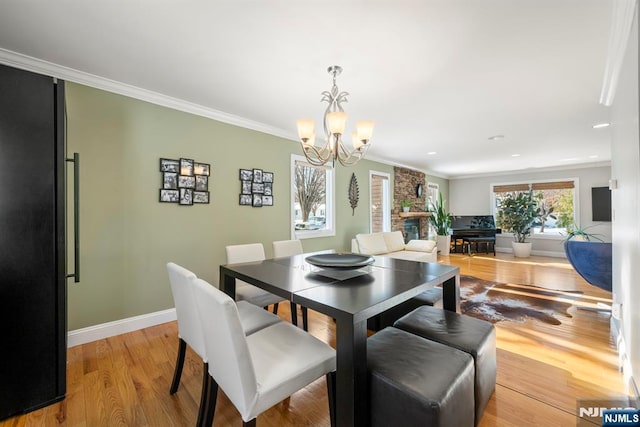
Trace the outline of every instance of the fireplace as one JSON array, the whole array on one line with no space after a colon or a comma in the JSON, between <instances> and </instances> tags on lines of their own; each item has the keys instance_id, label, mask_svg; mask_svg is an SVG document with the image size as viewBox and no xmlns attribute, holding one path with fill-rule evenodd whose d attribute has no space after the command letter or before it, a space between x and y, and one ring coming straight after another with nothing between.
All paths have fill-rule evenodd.
<instances>
[{"instance_id":1,"label":"fireplace","mask_svg":"<svg viewBox=\"0 0 640 427\"><path fill-rule=\"evenodd\" d=\"M411 240L415 240L420 239L420 218L405 218L403 226L404 230L405 242L406 243Z\"/></svg>"}]
</instances>

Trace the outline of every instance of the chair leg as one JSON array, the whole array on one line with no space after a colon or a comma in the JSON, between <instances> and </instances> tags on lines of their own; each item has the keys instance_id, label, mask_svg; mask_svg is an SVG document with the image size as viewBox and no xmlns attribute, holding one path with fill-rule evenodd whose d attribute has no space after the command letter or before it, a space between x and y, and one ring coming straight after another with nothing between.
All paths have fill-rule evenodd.
<instances>
[{"instance_id":1,"label":"chair leg","mask_svg":"<svg viewBox=\"0 0 640 427\"><path fill-rule=\"evenodd\" d=\"M303 323L303 330L307 332L308 332L308 311L307 307L301 306Z\"/></svg>"},{"instance_id":2,"label":"chair leg","mask_svg":"<svg viewBox=\"0 0 640 427\"><path fill-rule=\"evenodd\" d=\"M273 314L276 314L277 316L278 311L278 307L279 303L275 303L273 309Z\"/></svg>"},{"instance_id":3,"label":"chair leg","mask_svg":"<svg viewBox=\"0 0 640 427\"><path fill-rule=\"evenodd\" d=\"M293 325L298 326L297 309L297 304L293 302L290 302L291 320Z\"/></svg>"},{"instance_id":4,"label":"chair leg","mask_svg":"<svg viewBox=\"0 0 640 427\"><path fill-rule=\"evenodd\" d=\"M198 412L197 426L202 426L206 417L206 412L208 399L209 387L209 382L208 363L203 363L203 370L202 387L200 404Z\"/></svg>"},{"instance_id":5,"label":"chair leg","mask_svg":"<svg viewBox=\"0 0 640 427\"><path fill-rule=\"evenodd\" d=\"M179 340L179 344L177 357L173 380L170 389L170 394L174 394L177 390L179 386L182 371L186 352L186 343L181 337Z\"/></svg>"},{"instance_id":6,"label":"chair leg","mask_svg":"<svg viewBox=\"0 0 640 427\"><path fill-rule=\"evenodd\" d=\"M256 425L256 418L253 419L247 422L243 421L243 426L246 427L255 427Z\"/></svg>"},{"instance_id":7,"label":"chair leg","mask_svg":"<svg viewBox=\"0 0 640 427\"><path fill-rule=\"evenodd\" d=\"M329 406L330 418L331 427L336 427L336 415L335 411L336 401L336 372L334 371L327 374L326 377Z\"/></svg>"},{"instance_id":8,"label":"chair leg","mask_svg":"<svg viewBox=\"0 0 640 427\"><path fill-rule=\"evenodd\" d=\"M217 396L218 389L218 385L216 381L209 375L207 370L207 388L206 397L207 399L205 403L204 418L202 423L197 427L211 427L213 424L215 412Z\"/></svg>"}]
</instances>

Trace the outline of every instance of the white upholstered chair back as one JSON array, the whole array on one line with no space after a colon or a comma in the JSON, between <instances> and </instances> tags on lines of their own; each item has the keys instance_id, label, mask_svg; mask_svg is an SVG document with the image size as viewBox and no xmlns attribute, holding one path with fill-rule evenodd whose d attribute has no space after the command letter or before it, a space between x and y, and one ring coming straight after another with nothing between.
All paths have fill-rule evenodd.
<instances>
[{"instance_id":1,"label":"white upholstered chair back","mask_svg":"<svg viewBox=\"0 0 640 427\"><path fill-rule=\"evenodd\" d=\"M244 331L242 327L235 302L227 295L208 283L200 279L193 281L196 303L202 324L205 340L205 347L208 358L214 362L209 365L209 371L242 415L247 413L254 403L257 393L257 381Z\"/></svg>"},{"instance_id":2,"label":"white upholstered chair back","mask_svg":"<svg viewBox=\"0 0 640 427\"><path fill-rule=\"evenodd\" d=\"M260 243L251 243L253 244L234 245L226 246L226 253L227 263L233 264L257 261L261 261L266 259L263 245Z\"/></svg>"},{"instance_id":3,"label":"white upholstered chair back","mask_svg":"<svg viewBox=\"0 0 640 427\"><path fill-rule=\"evenodd\" d=\"M179 336L206 362L203 333L198 314L193 293L193 281L197 278L194 273L174 263L171 262L166 265L168 273L177 316Z\"/></svg>"},{"instance_id":4,"label":"white upholstered chair back","mask_svg":"<svg viewBox=\"0 0 640 427\"><path fill-rule=\"evenodd\" d=\"M300 240L284 240L282 241L275 241L272 243L274 256L275 258L296 255L303 253L303 248Z\"/></svg>"}]
</instances>

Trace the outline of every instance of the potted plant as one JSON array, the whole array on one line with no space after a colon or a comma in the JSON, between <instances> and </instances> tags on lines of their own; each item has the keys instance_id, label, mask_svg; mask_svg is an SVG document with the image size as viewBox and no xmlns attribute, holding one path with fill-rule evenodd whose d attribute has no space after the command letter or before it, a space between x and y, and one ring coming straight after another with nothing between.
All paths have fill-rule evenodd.
<instances>
[{"instance_id":1,"label":"potted plant","mask_svg":"<svg viewBox=\"0 0 640 427\"><path fill-rule=\"evenodd\" d=\"M571 240L586 241L590 241L595 240L600 242L604 241L598 236L602 236L599 234L595 234L587 232L586 230L594 226L591 226L583 228L578 225L574 225L567 227L566 241Z\"/></svg>"},{"instance_id":2,"label":"potted plant","mask_svg":"<svg viewBox=\"0 0 640 427\"><path fill-rule=\"evenodd\" d=\"M438 201L434 203L430 202L428 212L430 212L429 223L436 229L437 237L437 242L438 252L442 255L449 255L450 249L451 237L450 233L451 221L452 221L450 213L446 210L442 196L442 193L439 193Z\"/></svg>"},{"instance_id":3,"label":"potted plant","mask_svg":"<svg viewBox=\"0 0 640 427\"><path fill-rule=\"evenodd\" d=\"M531 242L526 242L526 238L531 234L531 230L536 219L540 214L540 210L536 201L531 191L528 192L508 193L503 196L499 203L497 219L501 228L507 232L513 233L514 237L512 245L514 256L519 257L528 257L531 253Z\"/></svg>"},{"instance_id":4,"label":"potted plant","mask_svg":"<svg viewBox=\"0 0 640 427\"><path fill-rule=\"evenodd\" d=\"M400 204L402 208L403 212L409 212L410 207L413 205L413 202L406 200L402 200L400 203Z\"/></svg>"}]
</instances>

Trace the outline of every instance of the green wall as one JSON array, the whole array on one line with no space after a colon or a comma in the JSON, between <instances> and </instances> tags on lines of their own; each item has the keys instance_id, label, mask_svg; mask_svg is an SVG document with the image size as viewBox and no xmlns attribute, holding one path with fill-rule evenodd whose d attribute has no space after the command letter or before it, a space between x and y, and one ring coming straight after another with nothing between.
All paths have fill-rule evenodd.
<instances>
[{"instance_id":1,"label":"green wall","mask_svg":"<svg viewBox=\"0 0 640 427\"><path fill-rule=\"evenodd\" d=\"M164 264L170 261L183 265L205 280L217 285L219 264L225 263L224 245L260 242L264 244L267 257L271 256L271 241L290 239L290 154L301 154L298 144L288 140L126 97L67 82L67 153L80 152L80 235L81 283L69 282L69 300L68 323L71 330L174 307ZM336 167L336 236L302 240L306 251L334 248L340 250L350 250L350 239L357 233L369 231L369 169L394 174L391 166L365 160L352 168ZM161 174L158 169L160 157L169 158L185 157L213 165L209 180L210 204L187 207L158 202ZM274 172L274 207L256 208L238 205L239 168L257 168ZM348 198L349 179L354 171L359 182L360 200L353 217Z\"/></svg>"}]
</instances>

